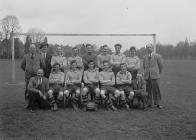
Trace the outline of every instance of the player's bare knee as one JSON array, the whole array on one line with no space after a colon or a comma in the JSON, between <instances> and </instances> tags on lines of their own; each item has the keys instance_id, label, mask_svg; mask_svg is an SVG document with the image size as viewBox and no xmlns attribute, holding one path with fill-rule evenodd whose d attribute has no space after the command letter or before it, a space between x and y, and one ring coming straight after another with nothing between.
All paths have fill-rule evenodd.
<instances>
[{"instance_id":1,"label":"player's bare knee","mask_svg":"<svg viewBox=\"0 0 196 140\"><path fill-rule=\"evenodd\" d=\"M134 95L134 92L132 90L129 94L128 98L131 99L133 99Z\"/></svg>"},{"instance_id":2,"label":"player's bare knee","mask_svg":"<svg viewBox=\"0 0 196 140\"><path fill-rule=\"evenodd\" d=\"M117 99L121 94L122 93L118 90L115 90L114 95Z\"/></svg>"},{"instance_id":3,"label":"player's bare knee","mask_svg":"<svg viewBox=\"0 0 196 140\"><path fill-rule=\"evenodd\" d=\"M125 92L123 91L120 92L121 98L123 101L125 98Z\"/></svg>"},{"instance_id":4,"label":"player's bare knee","mask_svg":"<svg viewBox=\"0 0 196 140\"><path fill-rule=\"evenodd\" d=\"M86 95L88 91L88 88L84 87L82 91L83 91L82 94L82 95Z\"/></svg>"},{"instance_id":5,"label":"player's bare knee","mask_svg":"<svg viewBox=\"0 0 196 140\"><path fill-rule=\"evenodd\" d=\"M80 89L77 89L76 92L76 96L80 96Z\"/></svg>"},{"instance_id":6,"label":"player's bare knee","mask_svg":"<svg viewBox=\"0 0 196 140\"><path fill-rule=\"evenodd\" d=\"M102 98L106 98L105 91L106 90L102 90L101 89L100 94Z\"/></svg>"},{"instance_id":7,"label":"player's bare knee","mask_svg":"<svg viewBox=\"0 0 196 140\"><path fill-rule=\"evenodd\" d=\"M64 93L65 96L68 97L70 93L69 90L65 90Z\"/></svg>"},{"instance_id":8,"label":"player's bare knee","mask_svg":"<svg viewBox=\"0 0 196 140\"><path fill-rule=\"evenodd\" d=\"M63 93L64 95L63 91L60 91L58 96L58 100L63 100Z\"/></svg>"},{"instance_id":9,"label":"player's bare knee","mask_svg":"<svg viewBox=\"0 0 196 140\"><path fill-rule=\"evenodd\" d=\"M100 95L100 89L98 88L97 87L94 91L96 95Z\"/></svg>"},{"instance_id":10,"label":"player's bare knee","mask_svg":"<svg viewBox=\"0 0 196 140\"><path fill-rule=\"evenodd\" d=\"M49 98L52 98L53 96L53 90L49 89L51 90L48 90L48 94Z\"/></svg>"}]
</instances>

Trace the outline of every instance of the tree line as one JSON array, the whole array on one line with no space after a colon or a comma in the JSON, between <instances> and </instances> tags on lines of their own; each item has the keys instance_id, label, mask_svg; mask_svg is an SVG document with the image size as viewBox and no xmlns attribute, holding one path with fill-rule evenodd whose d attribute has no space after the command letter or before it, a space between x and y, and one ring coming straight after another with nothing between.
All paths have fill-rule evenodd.
<instances>
[{"instance_id":1,"label":"tree line","mask_svg":"<svg viewBox=\"0 0 196 140\"><path fill-rule=\"evenodd\" d=\"M196 59L196 42L189 42L187 38L186 37L185 41L181 41L176 44L177 45L167 44L156 43L156 48L158 53L161 54L164 59ZM11 58L11 53L12 55L11 48L11 38L13 33L15 33L20 32L22 28L21 27L19 23L19 19L16 16L10 15L1 19L0 26L0 58L9 59ZM26 36L26 39L24 43L23 43L19 37L15 37L14 41L15 51L15 58L22 58L28 51L30 44L33 43L39 48L41 42L48 42L47 38L44 31L38 28L33 27L26 32L30 34ZM67 45L49 44L48 52L53 55L55 54L55 50L57 46L62 46L65 56L71 56L72 46ZM140 49L137 49L137 55L141 58L144 56L146 52L145 47L141 47ZM80 51L81 55L85 55L85 44L81 44L76 45L80 47ZM100 53L100 49L98 45L97 47L96 44L92 44L95 46L95 53ZM128 49L123 52L124 54L128 54ZM109 53L112 53L111 49Z\"/></svg>"}]
</instances>

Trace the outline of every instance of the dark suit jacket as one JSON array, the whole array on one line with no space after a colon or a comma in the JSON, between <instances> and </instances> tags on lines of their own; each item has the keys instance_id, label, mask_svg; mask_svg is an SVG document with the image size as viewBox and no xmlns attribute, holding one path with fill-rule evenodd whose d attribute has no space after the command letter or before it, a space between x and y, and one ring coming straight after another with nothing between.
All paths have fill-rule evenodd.
<instances>
[{"instance_id":1,"label":"dark suit jacket","mask_svg":"<svg viewBox=\"0 0 196 140\"><path fill-rule=\"evenodd\" d=\"M44 77L49 78L49 76L51 72L51 67L52 69L51 64L51 60L52 56L50 54L46 53L46 58L43 58L45 63L45 67L43 68L44 72Z\"/></svg>"},{"instance_id":2,"label":"dark suit jacket","mask_svg":"<svg viewBox=\"0 0 196 140\"><path fill-rule=\"evenodd\" d=\"M50 76L52 66L51 65L51 60L52 56L50 54L46 54L46 57L45 62L46 66L44 70L45 74L45 77L48 78L49 78L49 74Z\"/></svg>"},{"instance_id":3,"label":"dark suit jacket","mask_svg":"<svg viewBox=\"0 0 196 140\"><path fill-rule=\"evenodd\" d=\"M47 78L43 77L42 78L42 82L40 86L38 83L38 78L36 77L32 77L30 80L28 85L28 89L29 91L38 92L38 90L42 90L40 91L45 95L46 95L49 89L49 82ZM39 89L39 85L41 88L42 89Z\"/></svg>"}]
</instances>

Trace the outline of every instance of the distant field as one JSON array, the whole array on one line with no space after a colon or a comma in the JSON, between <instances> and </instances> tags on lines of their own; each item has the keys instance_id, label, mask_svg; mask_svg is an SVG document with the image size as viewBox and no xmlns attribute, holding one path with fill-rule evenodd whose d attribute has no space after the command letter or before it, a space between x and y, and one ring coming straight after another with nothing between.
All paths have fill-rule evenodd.
<instances>
[{"instance_id":1,"label":"distant field","mask_svg":"<svg viewBox=\"0 0 196 140\"><path fill-rule=\"evenodd\" d=\"M148 111L134 110L130 112L122 111L114 112L110 111L100 110L97 112L75 112L71 109L62 109L57 112L45 111L41 111L41 110L34 114L31 113L27 110L23 109L24 97L24 85L21 84L17 85L7 85L5 83L11 80L11 61L4 60L0 60L0 118L1 116L0 125L0 139L17 139L21 140L32 139L82 139L86 140L91 139L95 140L110 139L114 140L121 139L134 139L157 140L161 139L172 140L177 139L179 140L196 139L196 61L177 60L165 61L164 64L165 66L161 81L161 87L163 99L163 104L166 108L162 110L154 109ZM24 81L24 75L19 66L19 59L16 63L16 80L20 83Z\"/></svg>"}]
</instances>

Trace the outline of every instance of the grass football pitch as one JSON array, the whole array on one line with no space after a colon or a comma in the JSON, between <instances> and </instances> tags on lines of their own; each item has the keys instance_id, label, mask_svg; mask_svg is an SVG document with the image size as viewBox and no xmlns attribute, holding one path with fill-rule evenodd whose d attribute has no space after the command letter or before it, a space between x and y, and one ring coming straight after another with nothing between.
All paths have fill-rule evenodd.
<instances>
[{"instance_id":1,"label":"grass football pitch","mask_svg":"<svg viewBox=\"0 0 196 140\"><path fill-rule=\"evenodd\" d=\"M185 140L189 139L196 140L196 61L176 60L170 60L164 61L164 71L160 82L164 108L165 109L159 110L155 108L147 111L137 110L132 110L131 112L123 111L112 112L112 111L99 110L98 112L82 112L84 111L75 112L71 109L60 109L59 111L55 112L40 110L33 114L28 110L23 108L24 102L24 73L21 71L19 66L21 61L19 60L16 61L16 80L18 84L14 85L5 84L11 81L11 61L5 60L0 60L0 139L16 139L20 140L35 139L70 139L78 140L82 139L87 140L110 140L130 140L128 139L138 140L142 139L147 140L158 140L162 139L169 140Z\"/></svg>"}]
</instances>

